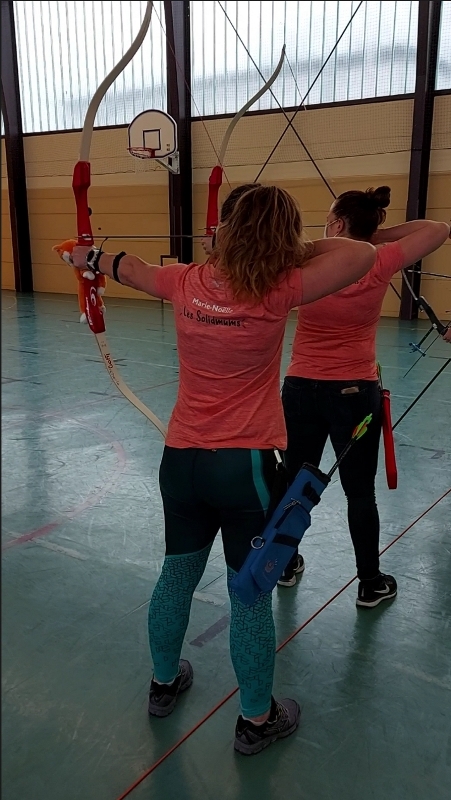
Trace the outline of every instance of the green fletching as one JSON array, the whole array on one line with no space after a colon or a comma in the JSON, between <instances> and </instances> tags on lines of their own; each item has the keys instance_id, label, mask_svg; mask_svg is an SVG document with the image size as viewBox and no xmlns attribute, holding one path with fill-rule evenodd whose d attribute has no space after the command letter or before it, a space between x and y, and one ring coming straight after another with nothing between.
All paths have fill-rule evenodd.
<instances>
[{"instance_id":1,"label":"green fletching","mask_svg":"<svg viewBox=\"0 0 451 800\"><path fill-rule=\"evenodd\" d=\"M352 437L353 440L357 440L361 438L366 432L368 426L372 420L372 414L368 414L364 419L359 425L357 425L353 432Z\"/></svg>"}]
</instances>

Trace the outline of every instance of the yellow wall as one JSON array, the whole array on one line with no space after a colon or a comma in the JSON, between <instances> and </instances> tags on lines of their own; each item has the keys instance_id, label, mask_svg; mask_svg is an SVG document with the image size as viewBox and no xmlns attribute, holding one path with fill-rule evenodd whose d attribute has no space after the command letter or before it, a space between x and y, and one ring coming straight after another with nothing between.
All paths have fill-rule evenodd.
<instances>
[{"instance_id":1,"label":"yellow wall","mask_svg":"<svg viewBox=\"0 0 451 800\"><path fill-rule=\"evenodd\" d=\"M294 125L337 195L347 189L389 184L392 188L392 200L387 219L388 225L404 221L409 167L413 102L406 100L309 110L298 113ZM126 151L126 129L94 131L91 157L93 174L90 202L93 209L92 224L95 235L165 236L169 233L167 174L164 169L130 157ZM52 245L74 234L74 206L71 187L71 176L81 136L79 132L26 136L25 149L32 245L34 285L37 291L76 293L76 284L70 272L51 251ZM261 181L277 183L292 192L300 201L307 231L312 238L321 236L325 217L332 198L293 133L290 129L261 177ZM247 116L239 122L230 142L225 161L225 177L221 198L235 185L254 180L286 124L283 113ZM429 218L449 220L451 203L451 95L436 98L428 209ZM204 228L209 175L230 119L216 119L193 122L193 169L194 233L199 235ZM160 255L168 252L169 240L139 241L122 239L112 241L105 246L113 251L123 249L159 264ZM2 141L2 190L3 198L2 287L12 288L12 264ZM443 319L451 308L451 284L446 279L424 278L423 290ZM451 274L450 242L424 261L424 270ZM139 297L143 295L109 281L106 296ZM386 296L383 314L397 316L399 301L391 290ZM195 244L195 257L199 260L204 256L199 245Z\"/></svg>"}]
</instances>

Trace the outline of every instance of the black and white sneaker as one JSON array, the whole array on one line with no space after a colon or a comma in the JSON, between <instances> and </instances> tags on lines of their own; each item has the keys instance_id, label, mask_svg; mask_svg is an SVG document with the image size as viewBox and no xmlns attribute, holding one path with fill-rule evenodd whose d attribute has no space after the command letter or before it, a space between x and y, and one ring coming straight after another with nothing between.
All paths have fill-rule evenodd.
<instances>
[{"instance_id":1,"label":"black and white sneaker","mask_svg":"<svg viewBox=\"0 0 451 800\"><path fill-rule=\"evenodd\" d=\"M395 597L397 593L397 583L393 576L380 573L376 578L359 582L358 591L358 596L355 604L359 606L372 608L378 605L383 601L391 599Z\"/></svg>"},{"instance_id":2,"label":"black and white sneaker","mask_svg":"<svg viewBox=\"0 0 451 800\"><path fill-rule=\"evenodd\" d=\"M297 557L297 561L290 562L287 566L286 570L283 572L281 577L278 581L278 586L291 587L295 585L297 581L296 575L303 573L305 569L305 563L302 555L298 554Z\"/></svg>"},{"instance_id":3,"label":"black and white sneaker","mask_svg":"<svg viewBox=\"0 0 451 800\"><path fill-rule=\"evenodd\" d=\"M300 720L301 710L297 702L291 699L285 699L279 702L272 698L269 719L263 725L256 725L239 715L236 725L234 749L245 755L252 755L258 753L278 739L288 737L297 729Z\"/></svg>"},{"instance_id":4,"label":"black and white sneaker","mask_svg":"<svg viewBox=\"0 0 451 800\"><path fill-rule=\"evenodd\" d=\"M185 660L180 660L179 672L175 680L170 684L159 684L152 678L149 693L148 713L153 716L162 717L168 716L173 710L176 704L178 695L190 687L193 681L193 670L189 661Z\"/></svg>"}]
</instances>

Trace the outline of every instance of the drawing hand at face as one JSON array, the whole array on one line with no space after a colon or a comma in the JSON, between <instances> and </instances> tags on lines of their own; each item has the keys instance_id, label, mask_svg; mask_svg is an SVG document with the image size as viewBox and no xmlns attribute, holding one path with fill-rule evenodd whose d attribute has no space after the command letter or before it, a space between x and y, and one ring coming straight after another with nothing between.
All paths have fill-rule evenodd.
<instances>
[{"instance_id":1,"label":"drawing hand at face","mask_svg":"<svg viewBox=\"0 0 451 800\"><path fill-rule=\"evenodd\" d=\"M200 242L202 247L204 251L207 256L211 255L213 248L213 236L209 236L205 235L207 236L202 237Z\"/></svg>"}]
</instances>

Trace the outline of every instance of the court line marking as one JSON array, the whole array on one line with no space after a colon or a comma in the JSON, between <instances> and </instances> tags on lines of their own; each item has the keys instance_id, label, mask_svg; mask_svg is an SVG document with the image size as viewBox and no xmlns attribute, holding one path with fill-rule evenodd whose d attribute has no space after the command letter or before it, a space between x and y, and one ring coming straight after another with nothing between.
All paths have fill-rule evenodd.
<instances>
[{"instance_id":1,"label":"court line marking","mask_svg":"<svg viewBox=\"0 0 451 800\"><path fill-rule=\"evenodd\" d=\"M227 613L193 640L189 643L192 645L198 647L202 647L210 641L217 635L228 627L230 622L230 614Z\"/></svg>"},{"instance_id":2,"label":"court line marking","mask_svg":"<svg viewBox=\"0 0 451 800\"><path fill-rule=\"evenodd\" d=\"M2 552L49 534L67 520L72 520L84 511L92 507L101 499L112 491L126 468L127 458L125 451L121 443L110 436L107 431L90 425L62 413L45 415L51 417L62 417L97 435L112 446L117 456L117 463L111 474L99 489L93 492L80 504L73 509L61 513L57 519L40 527L12 539L2 545Z\"/></svg>"},{"instance_id":3,"label":"court line marking","mask_svg":"<svg viewBox=\"0 0 451 800\"><path fill-rule=\"evenodd\" d=\"M125 790L116 800L124 800L148 777L163 763L224 705L240 690L236 686L185 734ZM304 622L289 635L276 649L276 653L278 653L335 600L358 578L354 576L338 591ZM449 488L385 547L380 551L381 556L398 541L449 494L451 493L451 488Z\"/></svg>"},{"instance_id":4,"label":"court line marking","mask_svg":"<svg viewBox=\"0 0 451 800\"><path fill-rule=\"evenodd\" d=\"M44 540L37 540L36 545L40 546L73 558L84 561L89 560L89 555L84 555L78 551L73 549L64 547L54 543Z\"/></svg>"}]
</instances>

